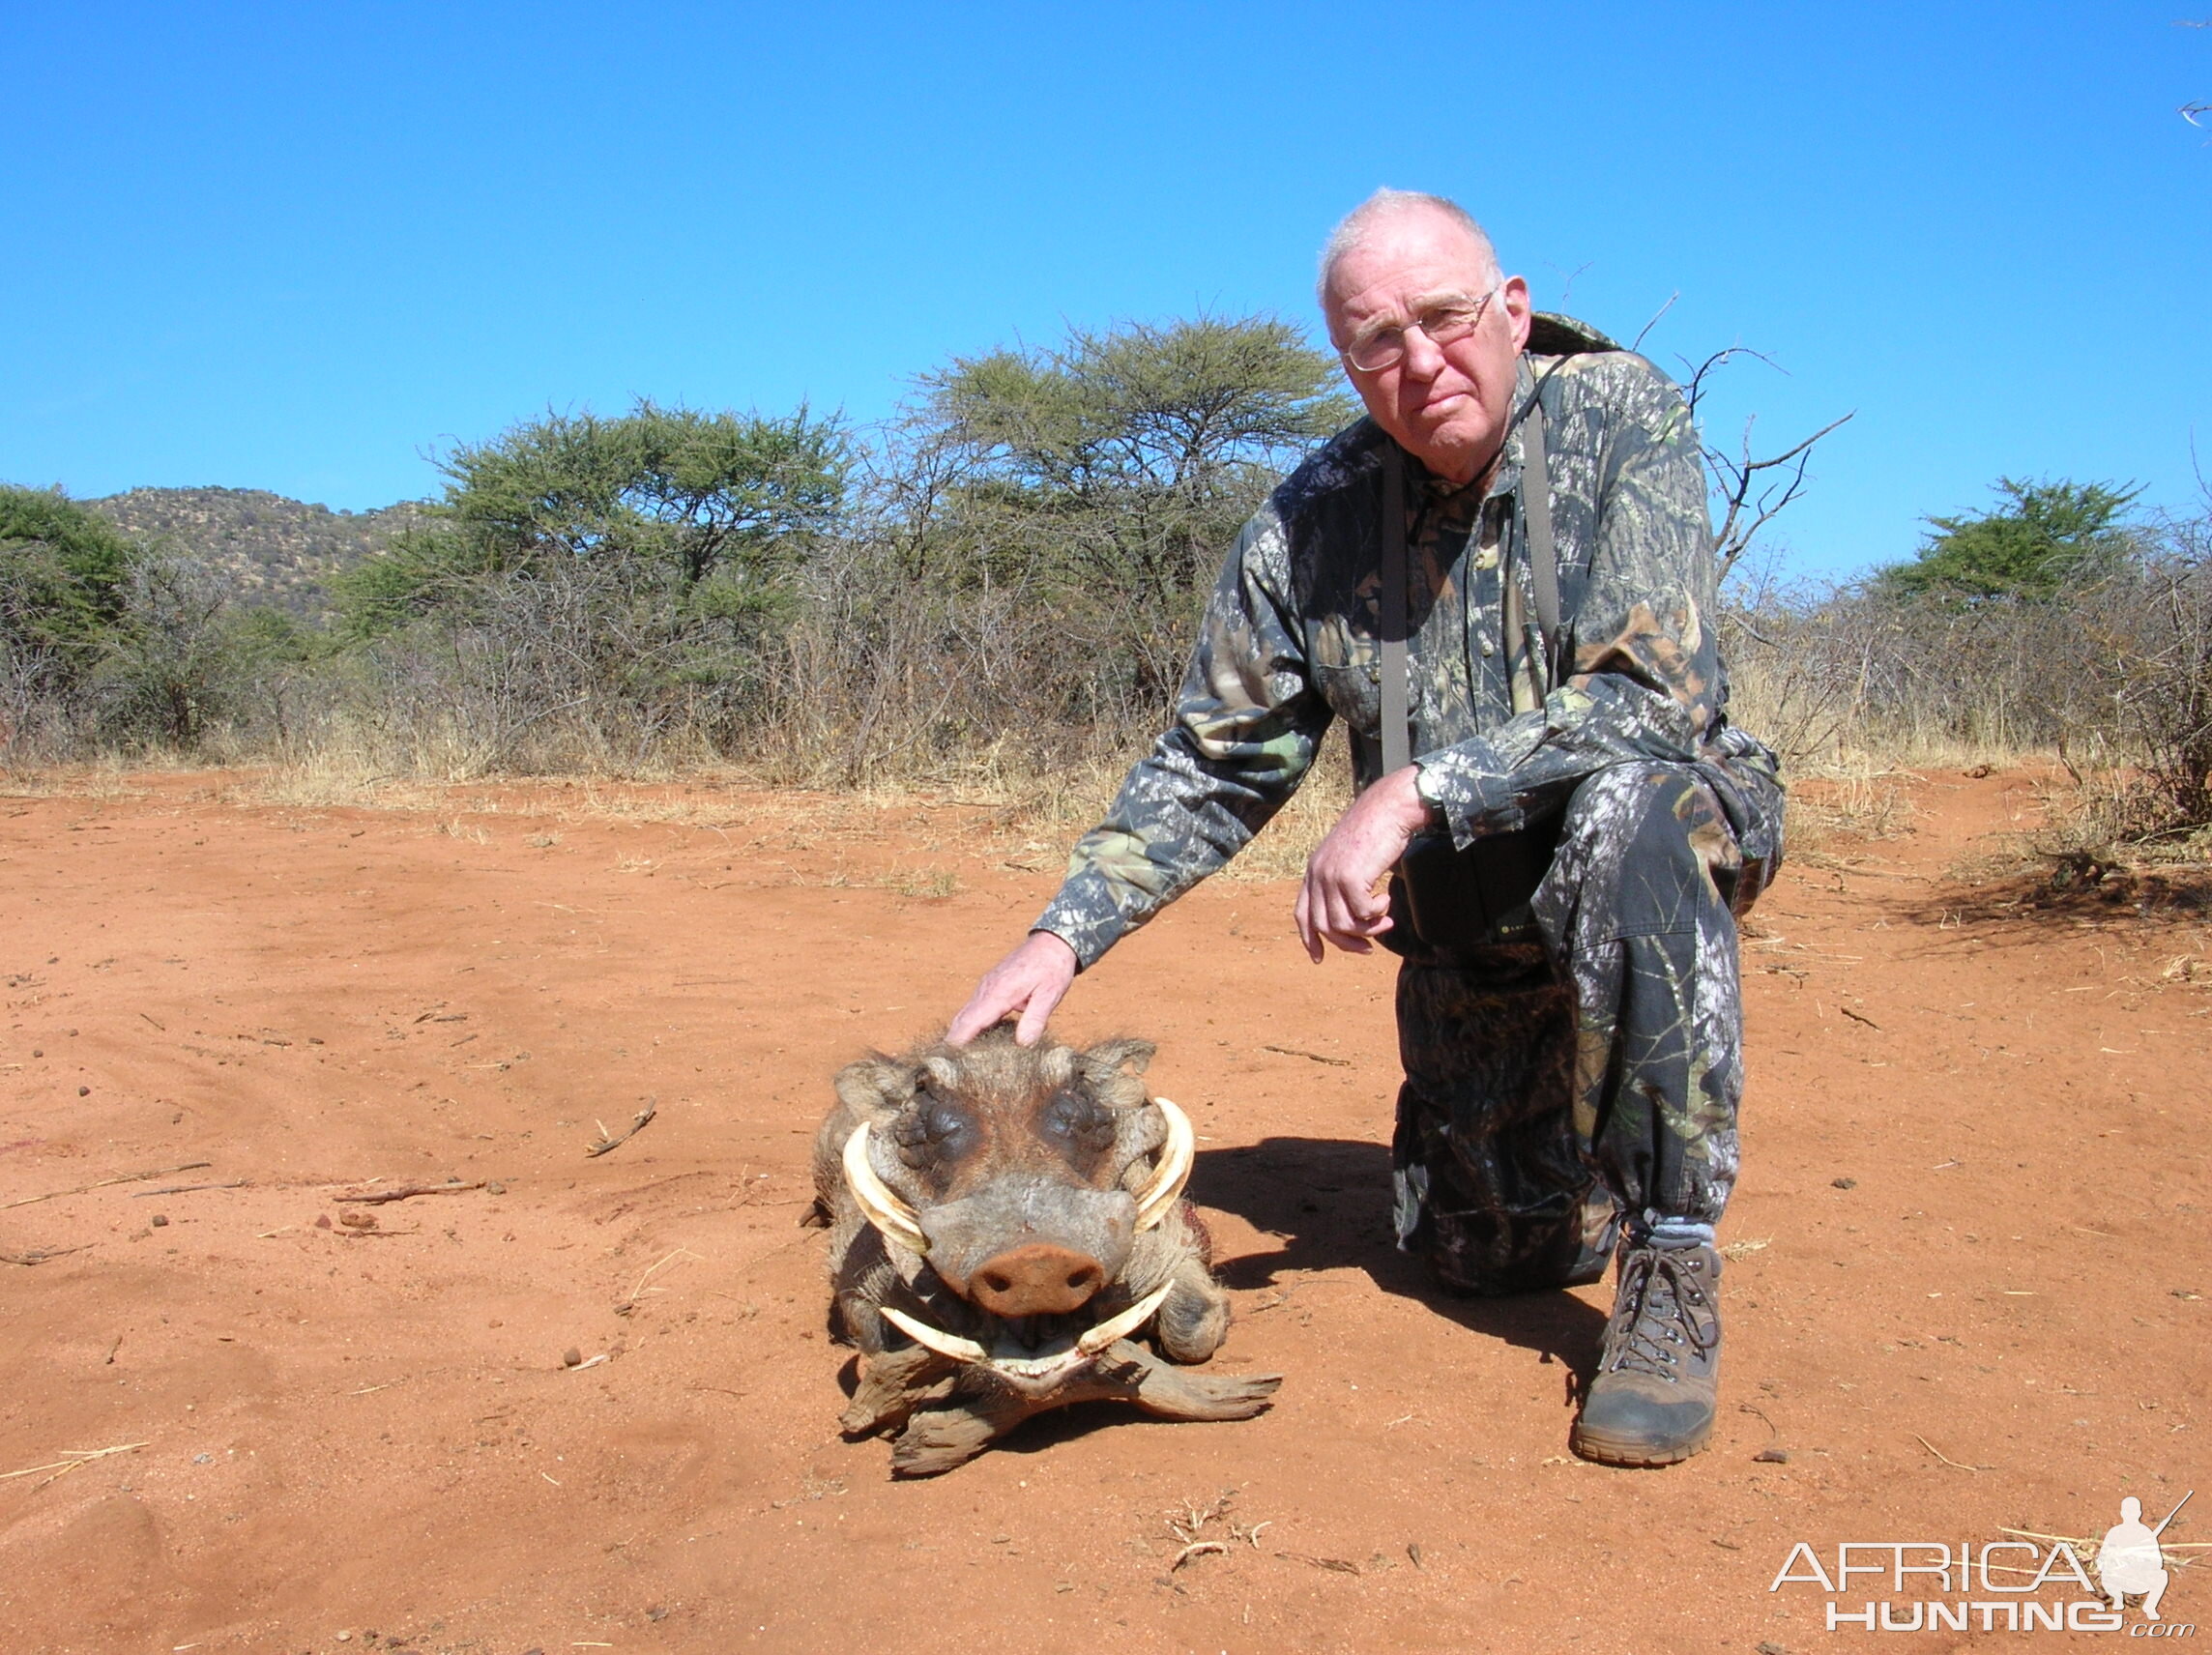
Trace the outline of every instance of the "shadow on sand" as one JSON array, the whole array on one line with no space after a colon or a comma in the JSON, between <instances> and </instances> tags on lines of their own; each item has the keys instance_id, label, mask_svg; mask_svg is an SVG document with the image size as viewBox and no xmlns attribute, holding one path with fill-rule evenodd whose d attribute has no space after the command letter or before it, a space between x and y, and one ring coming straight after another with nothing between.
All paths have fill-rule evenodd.
<instances>
[{"instance_id":1,"label":"shadow on sand","mask_svg":"<svg viewBox=\"0 0 2212 1655\"><path fill-rule=\"evenodd\" d=\"M1200 1205L1233 1212L1281 1243L1279 1249L1217 1261L1217 1275L1230 1289L1295 1291L1300 1273L1352 1266L1364 1271L1382 1292L1416 1300L1476 1333L1531 1350L1564 1366L1578 1388L1594 1370L1606 1322L1605 1314L1564 1291L1493 1298L1459 1295L1438 1285L1420 1263L1397 1250L1390 1221L1390 1157L1385 1145L1346 1140L1276 1137L1249 1146L1200 1152L1188 1193Z\"/></svg>"}]
</instances>

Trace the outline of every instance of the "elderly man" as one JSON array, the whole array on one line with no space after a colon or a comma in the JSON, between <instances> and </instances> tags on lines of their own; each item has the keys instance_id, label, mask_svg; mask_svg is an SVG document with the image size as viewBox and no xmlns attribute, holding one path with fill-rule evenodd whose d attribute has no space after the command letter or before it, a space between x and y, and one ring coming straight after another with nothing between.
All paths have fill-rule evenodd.
<instances>
[{"instance_id":1,"label":"elderly man","mask_svg":"<svg viewBox=\"0 0 2212 1655\"><path fill-rule=\"evenodd\" d=\"M1319 292L1329 332L1369 415L1301 464L1240 533L1209 603L1173 725L1131 771L1106 821L1077 845L1066 881L1025 943L988 973L949 1030L956 1042L1019 1012L1018 1038L1033 1041L1079 969L1236 853L1297 786L1331 717L1350 726L1359 797L1310 857L1295 915L1308 953L1386 945L1403 956L1396 1005L1404 1070L1393 1148L1397 1235L1451 1290L1497 1294L1595 1281L1618 1244L1616 1304L1572 1440L1582 1455L1622 1465L1669 1465L1702 1449L1713 1428L1720 1333L1715 1229L1735 1177L1741 1024L1735 921L1779 859L1783 798L1770 753L1725 719L1726 682L1713 636L1714 574L1699 444L1679 392L1650 363L1566 319L1534 315L1524 279L1502 275L1487 236L1460 207L1440 198L1384 189L1354 211L1326 244Z\"/></svg>"}]
</instances>

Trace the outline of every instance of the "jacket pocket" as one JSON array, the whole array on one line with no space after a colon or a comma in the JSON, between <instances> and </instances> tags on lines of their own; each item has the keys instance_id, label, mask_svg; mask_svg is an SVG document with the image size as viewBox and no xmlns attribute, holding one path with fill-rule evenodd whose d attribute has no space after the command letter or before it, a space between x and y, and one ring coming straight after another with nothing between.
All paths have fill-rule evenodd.
<instances>
[{"instance_id":1,"label":"jacket pocket","mask_svg":"<svg viewBox=\"0 0 2212 1655\"><path fill-rule=\"evenodd\" d=\"M1315 668L1315 682L1335 714L1353 732L1373 740L1380 731L1380 665L1355 664L1347 666Z\"/></svg>"},{"instance_id":2,"label":"jacket pocket","mask_svg":"<svg viewBox=\"0 0 2212 1655\"><path fill-rule=\"evenodd\" d=\"M1312 678L1334 713L1353 732L1374 740L1380 728L1381 644L1377 638L1355 631L1342 616L1329 618L1318 627L1313 642Z\"/></svg>"}]
</instances>

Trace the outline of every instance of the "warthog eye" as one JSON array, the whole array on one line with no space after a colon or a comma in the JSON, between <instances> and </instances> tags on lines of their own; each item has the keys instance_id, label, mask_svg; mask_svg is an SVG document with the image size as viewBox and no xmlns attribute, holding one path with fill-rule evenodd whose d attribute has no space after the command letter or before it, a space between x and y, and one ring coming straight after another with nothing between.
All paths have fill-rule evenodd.
<instances>
[{"instance_id":1,"label":"warthog eye","mask_svg":"<svg viewBox=\"0 0 2212 1655\"><path fill-rule=\"evenodd\" d=\"M956 1163L977 1144L977 1128L973 1118L960 1108L923 1089L914 1106L902 1114L890 1127L903 1162L918 1170Z\"/></svg>"},{"instance_id":2,"label":"warthog eye","mask_svg":"<svg viewBox=\"0 0 2212 1655\"><path fill-rule=\"evenodd\" d=\"M1111 1112L1087 1093L1064 1091L1056 1094L1045 1106L1038 1119L1038 1129L1046 1141L1075 1159L1094 1157L1112 1147L1116 1138L1116 1125Z\"/></svg>"}]
</instances>

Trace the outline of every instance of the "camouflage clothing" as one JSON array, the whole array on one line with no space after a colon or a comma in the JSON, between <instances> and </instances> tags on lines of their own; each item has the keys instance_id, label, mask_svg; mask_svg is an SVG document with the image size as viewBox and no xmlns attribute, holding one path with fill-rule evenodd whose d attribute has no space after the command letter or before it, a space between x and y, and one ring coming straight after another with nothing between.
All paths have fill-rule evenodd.
<instances>
[{"instance_id":1,"label":"camouflage clothing","mask_svg":"<svg viewBox=\"0 0 2212 1655\"><path fill-rule=\"evenodd\" d=\"M1769 869L1780 852L1781 801L1770 754L1725 721L1726 683L1711 628L1714 577L1697 435L1676 389L1643 358L1611 349L1520 361L1517 406L1538 394L1544 407L1563 634L1556 662L1536 627L1522 505L1522 434L1517 423L1489 483L1458 488L1408 456L1410 713L1421 793L1456 844L1563 817L1561 848L1535 908L1544 946L1412 951L1400 982L1399 1010L1408 1079L1398 1136L1401 1237L1470 1288L1495 1285L1572 1272L1596 1256L1613 1202L1636 1215L1716 1218L1732 1180L1740 1035L1732 902L1747 903L1760 880L1737 877L1747 858ZM1067 941L1084 966L1237 851L1297 787L1331 718L1347 721L1360 788L1382 772L1380 564L1384 433L1363 420L1308 458L1242 530L1209 602L1173 725L1132 769L1104 823L1077 844L1063 886L1036 924Z\"/></svg>"},{"instance_id":2,"label":"camouflage clothing","mask_svg":"<svg viewBox=\"0 0 2212 1655\"><path fill-rule=\"evenodd\" d=\"M1593 774L1572 796L1556 858L1533 902L1543 944L1465 951L1412 950L1400 974L1398 1008L1403 1067L1394 1158L1399 1241L1455 1288L1490 1293L1594 1280L1604 1271L1623 1210L1639 1232L1659 1220L1710 1226L1719 1220L1736 1176L1741 1023L1734 915L1756 893L1731 818L1779 820L1780 794L1756 768L1703 761L1691 766L1627 762Z\"/></svg>"}]
</instances>

